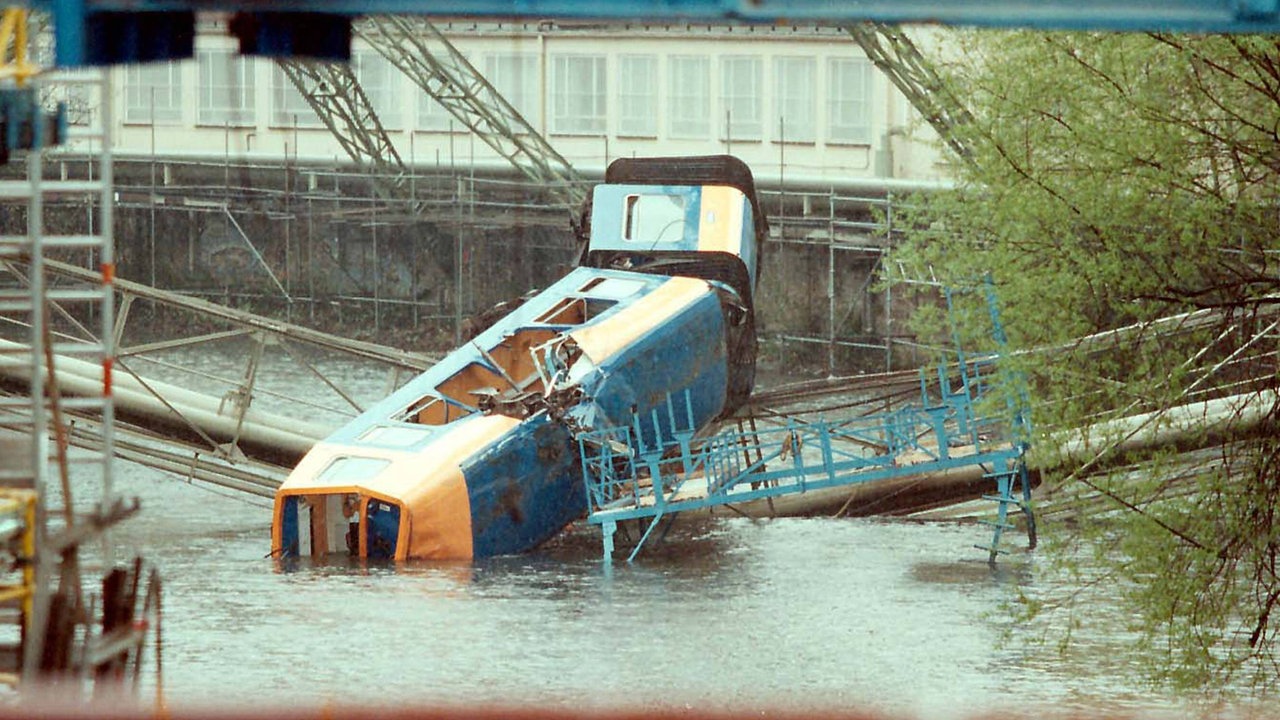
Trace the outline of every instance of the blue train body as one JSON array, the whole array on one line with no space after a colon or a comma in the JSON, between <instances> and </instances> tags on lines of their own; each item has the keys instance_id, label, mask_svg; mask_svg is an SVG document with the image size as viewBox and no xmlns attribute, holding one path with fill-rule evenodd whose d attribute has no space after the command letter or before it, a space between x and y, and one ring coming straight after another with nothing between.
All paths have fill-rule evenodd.
<instances>
[{"instance_id":1,"label":"blue train body","mask_svg":"<svg viewBox=\"0 0 1280 720\"><path fill-rule=\"evenodd\" d=\"M536 547L586 511L574 431L625 424L637 413L648 413L676 393L688 397L693 424L701 428L734 411L749 396L754 376L755 346L753 291L764 227L747 169L735 159L719 158L628 160L611 167L605 183L595 188L589 211L589 241L581 266L501 319L309 451L277 493L272 546L277 556L351 555L361 557L463 559L520 552Z\"/></svg>"}]
</instances>

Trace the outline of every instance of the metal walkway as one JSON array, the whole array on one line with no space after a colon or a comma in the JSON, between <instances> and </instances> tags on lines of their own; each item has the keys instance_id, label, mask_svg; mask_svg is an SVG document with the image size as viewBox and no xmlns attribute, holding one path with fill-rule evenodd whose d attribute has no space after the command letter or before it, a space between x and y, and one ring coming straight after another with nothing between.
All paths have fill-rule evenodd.
<instances>
[{"instance_id":1,"label":"metal walkway","mask_svg":"<svg viewBox=\"0 0 1280 720\"><path fill-rule=\"evenodd\" d=\"M935 383L921 372L919 401L892 411L834 421L825 420L804 424L792 418L777 426L726 431L705 439L694 436L688 395L667 398L664 410L633 418L631 426L585 430L578 435L588 506L588 521L602 527L606 563L614 552L613 536L620 521L637 520L648 525L627 560L634 559L664 518L686 511L841 486L937 473L961 467L981 466L993 483L994 494L985 497L997 504L991 544L976 546L989 552L988 561L994 564L1004 531L1013 527L1008 513L1015 508L1025 514L1033 547L1035 531L1024 459L1025 443L1019 440L1022 414L987 416L978 414L981 399L990 394L994 370L993 357L938 368Z\"/></svg>"}]
</instances>

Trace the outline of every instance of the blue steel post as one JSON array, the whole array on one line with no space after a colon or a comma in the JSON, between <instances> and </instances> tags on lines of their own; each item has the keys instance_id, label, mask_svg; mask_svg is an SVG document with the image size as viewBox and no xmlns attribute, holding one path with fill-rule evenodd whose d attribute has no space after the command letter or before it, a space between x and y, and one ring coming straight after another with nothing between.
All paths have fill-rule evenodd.
<instances>
[{"instance_id":1,"label":"blue steel post","mask_svg":"<svg viewBox=\"0 0 1280 720\"><path fill-rule=\"evenodd\" d=\"M946 428L946 405L942 405L934 408L930 408L928 412L931 421L932 431L936 440L938 459L945 460L949 458L949 446Z\"/></svg>"},{"instance_id":2,"label":"blue steel post","mask_svg":"<svg viewBox=\"0 0 1280 720\"><path fill-rule=\"evenodd\" d=\"M1007 395L1007 406L1012 417L1014 437L1014 441L1020 444L1024 451L1029 445L1030 437L1029 401L1024 377L1015 371L1008 379L1013 384L1012 393ZM1008 338L1001 319L992 277L989 273L984 279L984 286L993 335L1001 356L1007 356Z\"/></svg>"},{"instance_id":3,"label":"blue steel post","mask_svg":"<svg viewBox=\"0 0 1280 720\"><path fill-rule=\"evenodd\" d=\"M1011 489L1010 484L1012 476L1011 469L1007 467L997 478L997 492L1000 499L996 521L994 525L992 542L989 551L988 564L994 566L999 552L999 544L1004 530L1008 527L1008 501Z\"/></svg>"},{"instance_id":4,"label":"blue steel post","mask_svg":"<svg viewBox=\"0 0 1280 720\"><path fill-rule=\"evenodd\" d=\"M834 482L836 477L833 465L831 439L829 429L825 425L825 420L823 430L820 434L822 456L823 460L823 467L826 475L829 482Z\"/></svg>"},{"instance_id":5,"label":"blue steel post","mask_svg":"<svg viewBox=\"0 0 1280 720\"><path fill-rule=\"evenodd\" d=\"M55 64L60 67L73 67L85 64L85 52L86 42L85 31L87 12L85 0L53 0L49 4L50 13L52 17L55 46Z\"/></svg>"},{"instance_id":6,"label":"blue steel post","mask_svg":"<svg viewBox=\"0 0 1280 720\"><path fill-rule=\"evenodd\" d=\"M690 478L693 473L694 465L692 455L692 440L694 433L694 426L691 405L690 391L687 387L684 391L686 407L687 423L684 430L677 432L674 405L669 393L667 397L667 401L672 431L680 446L683 474L686 481Z\"/></svg>"},{"instance_id":7,"label":"blue steel post","mask_svg":"<svg viewBox=\"0 0 1280 720\"><path fill-rule=\"evenodd\" d=\"M1031 502L1031 488L1029 475L1026 463L1024 458L1019 457L1017 462L1022 494L1022 503L1021 508L1026 518L1029 548L1034 549L1038 544L1036 521Z\"/></svg>"},{"instance_id":8,"label":"blue steel post","mask_svg":"<svg viewBox=\"0 0 1280 720\"><path fill-rule=\"evenodd\" d=\"M603 558L606 565L611 564L614 551L614 534L617 528L617 523L613 520L605 520L601 525L603 537Z\"/></svg>"}]
</instances>

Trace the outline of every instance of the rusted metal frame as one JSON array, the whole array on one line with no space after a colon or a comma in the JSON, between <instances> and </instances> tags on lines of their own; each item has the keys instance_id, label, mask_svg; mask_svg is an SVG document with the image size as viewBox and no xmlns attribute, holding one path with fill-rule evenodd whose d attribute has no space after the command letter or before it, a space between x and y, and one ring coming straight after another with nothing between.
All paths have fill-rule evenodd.
<instances>
[{"instance_id":1,"label":"rusted metal frame","mask_svg":"<svg viewBox=\"0 0 1280 720\"><path fill-rule=\"evenodd\" d=\"M85 325L80 322L56 301L47 301L48 306L85 335L83 338L75 338L71 336L64 336L69 338L87 342L97 342L98 338ZM7 261L3 261L4 267L17 278L21 284L30 287L29 279L15 267L14 263ZM101 275L94 272L85 270L94 278L100 281ZM46 258L42 263L47 267L52 261Z\"/></svg>"},{"instance_id":2,"label":"rusted metal frame","mask_svg":"<svg viewBox=\"0 0 1280 720\"><path fill-rule=\"evenodd\" d=\"M243 329L208 334L194 338L154 343L117 352L116 357L139 356L143 353L191 345L250 334L256 331ZM119 316L115 331L117 338L123 333L122 321L127 317L128 309L136 295L123 288L119 288L125 298L122 307L123 311ZM93 338L92 332L58 304L51 303L52 307L57 310L62 317L72 324L89 338ZM333 408L275 392L266 392L271 396L287 399L318 409L334 412ZM349 396L322 376L320 377L340 396L359 411L363 411ZM125 367L126 371L141 383L147 391L163 403L164 399L144 382L132 369ZM206 373L198 373L186 368L179 368L186 372L222 382L233 383L233 381ZM307 364L298 356L290 353L291 357L303 363L311 372L319 374L315 369ZM144 358L150 362L160 362L152 358ZM213 442L208 436L204 436L209 442ZM170 411L179 412L169 406ZM118 286L123 281L117 281Z\"/></svg>"},{"instance_id":3,"label":"rusted metal frame","mask_svg":"<svg viewBox=\"0 0 1280 720\"><path fill-rule=\"evenodd\" d=\"M270 499L289 469L254 460L237 459L234 466L225 464L226 460L215 451L207 451L190 442L166 438L162 439L165 445L184 449L172 450L150 444L159 438L152 432L125 424L117 424L117 429L136 439L118 439L115 455L125 460L186 477L188 481L194 480ZM75 420L70 426L69 438L72 445L79 448L96 451L102 448L98 419L82 413L71 413ZM0 419L0 429L18 429Z\"/></svg>"},{"instance_id":4,"label":"rusted metal frame","mask_svg":"<svg viewBox=\"0 0 1280 720\"><path fill-rule=\"evenodd\" d=\"M116 348L117 356L126 354L121 349L126 322L135 296L127 293L122 293L121 303L114 322L112 347Z\"/></svg>"},{"instance_id":5,"label":"rusted metal frame","mask_svg":"<svg viewBox=\"0 0 1280 720\"><path fill-rule=\"evenodd\" d=\"M162 367L173 369L189 375L214 381L231 386L237 385L239 381L208 372L194 370L188 367L156 358L139 355L137 356L149 363ZM264 389L259 389L259 394L265 396L287 400L310 408L342 414L342 411L334 407L296 397L282 393ZM250 334L252 331L240 331L240 334ZM281 342L277 338L277 343Z\"/></svg>"},{"instance_id":6,"label":"rusted metal frame","mask_svg":"<svg viewBox=\"0 0 1280 720\"><path fill-rule=\"evenodd\" d=\"M216 452L220 450L220 445L211 436L206 433L196 424L192 422L178 409L153 388L148 383L123 361L117 358L116 367L127 373L137 381L151 396L155 398L186 425L193 432L209 444L209 449Z\"/></svg>"}]
</instances>

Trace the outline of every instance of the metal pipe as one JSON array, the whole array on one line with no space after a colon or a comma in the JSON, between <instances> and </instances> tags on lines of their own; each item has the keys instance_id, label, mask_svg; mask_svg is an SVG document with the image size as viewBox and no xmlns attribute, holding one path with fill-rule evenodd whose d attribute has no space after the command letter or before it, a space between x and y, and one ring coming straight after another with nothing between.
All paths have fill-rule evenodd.
<instances>
[{"instance_id":1,"label":"metal pipe","mask_svg":"<svg viewBox=\"0 0 1280 720\"><path fill-rule=\"evenodd\" d=\"M236 437L239 413L234 409L226 409L221 399L158 381L143 381L123 374L114 380L114 400L119 411L150 420L166 427L184 427L187 422L215 438L225 441ZM242 424L238 431L240 439L279 454L301 456L330 432L331 428L303 421L297 418L251 409L245 409ZM54 380L64 394L91 397L102 392L101 366L65 357L59 357L57 374ZM0 354L0 375L26 383L34 381L31 369L8 353ZM0 349L11 350L19 346L0 339ZM42 371L33 375L36 383L46 382L46 374Z\"/></svg>"}]
</instances>

